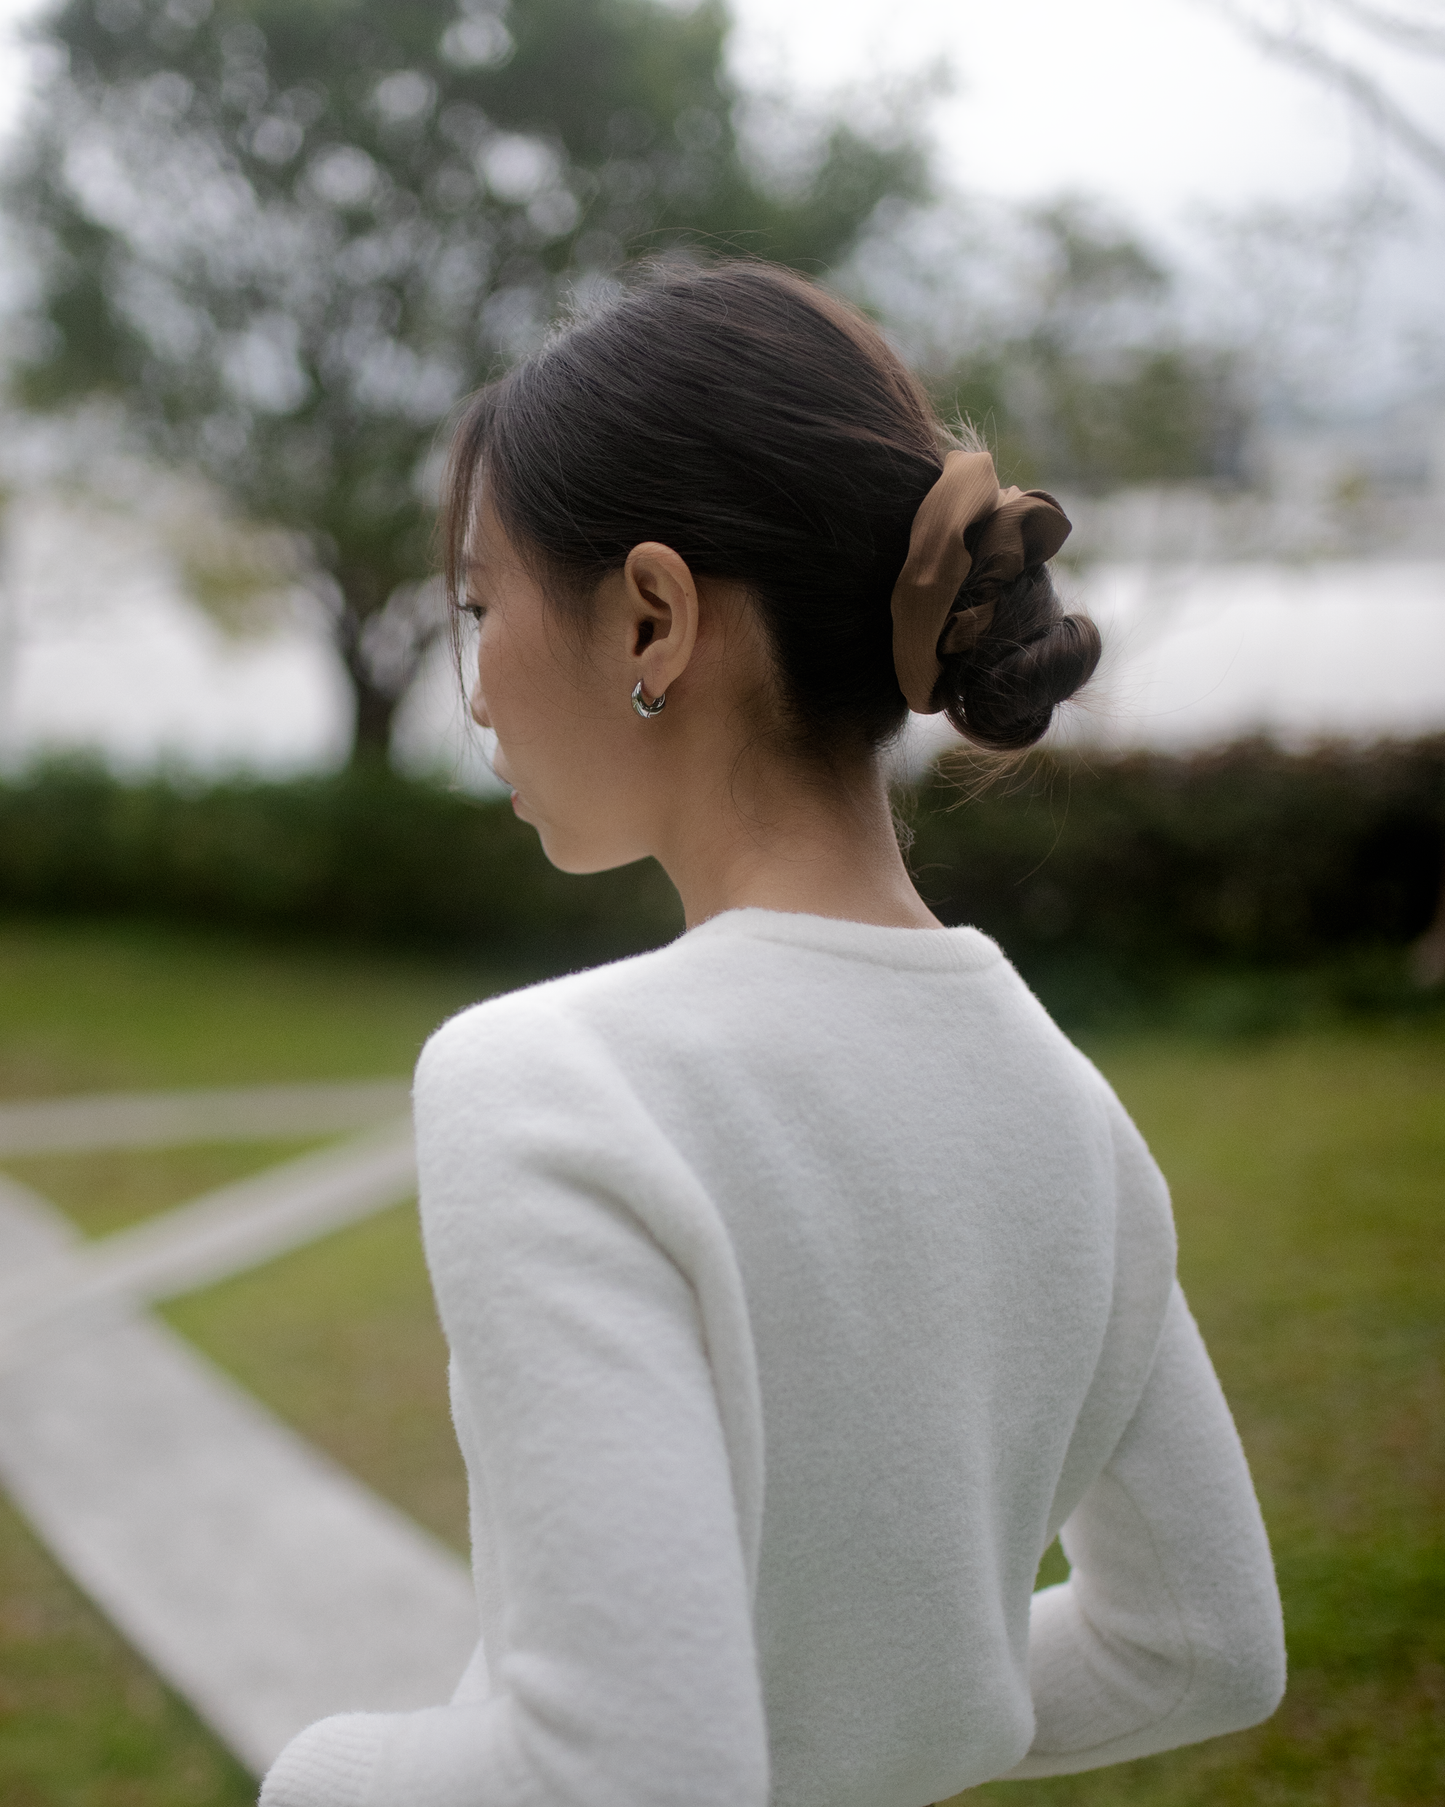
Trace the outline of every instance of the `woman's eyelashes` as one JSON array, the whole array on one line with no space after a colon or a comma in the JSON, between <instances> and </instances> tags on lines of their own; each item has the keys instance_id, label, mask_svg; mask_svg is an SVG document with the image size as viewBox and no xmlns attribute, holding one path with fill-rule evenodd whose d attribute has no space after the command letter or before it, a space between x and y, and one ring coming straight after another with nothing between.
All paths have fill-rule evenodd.
<instances>
[{"instance_id":1,"label":"woman's eyelashes","mask_svg":"<svg viewBox=\"0 0 1445 1807\"><path fill-rule=\"evenodd\" d=\"M461 605L460 612L470 618L475 624L480 625L487 611L485 605L478 602L470 601Z\"/></svg>"}]
</instances>

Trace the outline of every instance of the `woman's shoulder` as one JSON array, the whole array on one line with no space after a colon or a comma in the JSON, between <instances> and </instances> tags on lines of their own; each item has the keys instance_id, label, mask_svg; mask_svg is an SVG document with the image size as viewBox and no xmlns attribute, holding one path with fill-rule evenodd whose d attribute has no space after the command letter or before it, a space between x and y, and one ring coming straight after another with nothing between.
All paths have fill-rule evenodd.
<instances>
[{"instance_id":1,"label":"woman's shoulder","mask_svg":"<svg viewBox=\"0 0 1445 1807\"><path fill-rule=\"evenodd\" d=\"M416 1092L486 1079L493 1084L521 1081L535 1074L539 1065L557 1074L569 1067L595 1066L599 1038L605 1042L609 1025L644 1010L665 1016L683 958L679 957L680 942L601 966L566 974L479 1001L447 1020L427 1039L416 1068Z\"/></svg>"}]
</instances>

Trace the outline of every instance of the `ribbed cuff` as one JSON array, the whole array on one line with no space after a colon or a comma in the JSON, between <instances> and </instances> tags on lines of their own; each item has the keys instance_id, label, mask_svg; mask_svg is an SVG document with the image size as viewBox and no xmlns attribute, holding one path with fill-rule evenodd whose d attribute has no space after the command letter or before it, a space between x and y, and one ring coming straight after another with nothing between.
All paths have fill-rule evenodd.
<instances>
[{"instance_id":1,"label":"ribbed cuff","mask_svg":"<svg viewBox=\"0 0 1445 1807\"><path fill-rule=\"evenodd\" d=\"M368 1785L385 1740L388 1715L349 1712L318 1721L292 1739L277 1758L263 1781L258 1807L365 1807Z\"/></svg>"}]
</instances>

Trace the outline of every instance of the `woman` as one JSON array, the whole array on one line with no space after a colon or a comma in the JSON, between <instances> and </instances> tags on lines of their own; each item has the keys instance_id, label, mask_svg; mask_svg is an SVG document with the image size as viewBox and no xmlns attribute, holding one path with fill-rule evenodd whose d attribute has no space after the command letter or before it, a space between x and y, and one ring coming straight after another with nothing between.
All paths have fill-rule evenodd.
<instances>
[{"instance_id":1,"label":"woman","mask_svg":"<svg viewBox=\"0 0 1445 1807\"><path fill-rule=\"evenodd\" d=\"M415 1087L423 1229L452 1362L453 1410L468 1469L482 1643L451 1704L410 1714L347 1714L315 1724L284 1751L263 1788L263 1807L925 1807L986 1779L1087 1769L1253 1724L1273 1710L1283 1686L1282 1628L1267 1542L1227 1407L1176 1283L1168 1193L1140 1138L1100 1075L1061 1035L989 939L938 924L910 882L891 823L884 762L908 709L939 711L983 747L1027 747L1098 661L1095 629L1060 609L1045 566L1069 528L1050 497L1000 489L986 452L949 446L920 388L865 319L799 279L749 265L663 274L563 334L473 403L459 430L448 491L452 600L479 623L473 715L496 735L496 769L556 866L581 873L655 855L680 891L688 931L663 950L483 1003L445 1025L424 1051ZM1034 1595L1039 1558L1061 1527L1071 1579Z\"/></svg>"}]
</instances>

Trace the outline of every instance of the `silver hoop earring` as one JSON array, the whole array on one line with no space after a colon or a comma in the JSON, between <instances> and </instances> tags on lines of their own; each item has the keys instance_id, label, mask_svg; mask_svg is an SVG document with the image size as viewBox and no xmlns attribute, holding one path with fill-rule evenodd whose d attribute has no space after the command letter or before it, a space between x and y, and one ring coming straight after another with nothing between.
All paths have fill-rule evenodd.
<instances>
[{"instance_id":1,"label":"silver hoop earring","mask_svg":"<svg viewBox=\"0 0 1445 1807\"><path fill-rule=\"evenodd\" d=\"M632 706L639 717L646 720L655 716L665 707L666 691L660 694L650 702L644 699L642 681L639 679L631 694Z\"/></svg>"}]
</instances>

